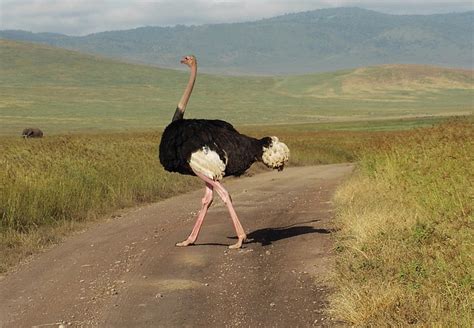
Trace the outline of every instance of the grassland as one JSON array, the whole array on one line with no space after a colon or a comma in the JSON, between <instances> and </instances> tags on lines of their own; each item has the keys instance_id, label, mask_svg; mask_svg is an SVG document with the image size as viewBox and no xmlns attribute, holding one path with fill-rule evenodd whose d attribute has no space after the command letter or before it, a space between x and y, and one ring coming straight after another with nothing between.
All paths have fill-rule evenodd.
<instances>
[{"instance_id":1,"label":"grassland","mask_svg":"<svg viewBox=\"0 0 474 328\"><path fill-rule=\"evenodd\" d=\"M188 72L161 69L147 66L133 65L56 48L4 40L0 40L0 135L18 135L23 128L30 126L42 128L46 135L71 133L100 132L154 131L168 123L187 80ZM390 65L329 73L282 77L225 77L200 74L187 113L187 117L218 118L232 122L237 125L250 124L276 124L330 122L383 119L401 117L440 116L471 113L473 108L473 72L469 71L410 65Z\"/></svg>"},{"instance_id":2,"label":"grassland","mask_svg":"<svg viewBox=\"0 0 474 328\"><path fill-rule=\"evenodd\" d=\"M473 129L472 118L443 124L444 117L457 113L472 113L474 96L472 72L419 66L396 65L364 68L333 73L292 77L223 77L200 75L187 115L230 120L243 132L256 136L277 135L291 147L291 166L345 162L359 162L358 173L338 191L338 245L336 281L339 287L332 302L332 311L340 319L358 326L402 326L410 325L467 326L472 320L469 304L472 299L472 261ZM87 223L124 207L160 199L199 186L195 179L165 173L156 158L160 135L159 128L167 123L187 79L187 73L128 64L46 47L0 40L0 149L0 273L26 256L58 240ZM47 134L42 140L22 140L17 135L26 126L41 127Z\"/></svg>"},{"instance_id":3,"label":"grassland","mask_svg":"<svg viewBox=\"0 0 474 328\"><path fill-rule=\"evenodd\" d=\"M24 256L60 239L64 235L88 222L120 208L161 199L198 186L198 182L194 179L176 174L172 175L164 172L157 159L157 148L160 138L160 132L150 133L115 133L59 135L40 139L25 140L17 137L4 137L0 139L0 192L0 253L4 254L0 263L0 273ZM241 126L240 131L259 137L276 134L289 145L292 152L290 165L307 165L357 161L357 154L371 147L377 147L384 137L396 135L396 131L384 131L389 127L397 129L436 124L437 119L417 120L378 121L367 123L359 122L334 124L308 124L284 126Z\"/></svg>"},{"instance_id":4,"label":"grassland","mask_svg":"<svg viewBox=\"0 0 474 328\"><path fill-rule=\"evenodd\" d=\"M358 173L339 190L336 198L338 205L338 252L335 278L338 289L332 300L332 311L338 318L355 326L372 327L393 326L472 327L473 319L472 304L474 237L473 225L474 165L474 128L471 120L444 124L431 128L401 133L393 139L382 142L379 146L360 153Z\"/></svg>"},{"instance_id":5,"label":"grassland","mask_svg":"<svg viewBox=\"0 0 474 328\"><path fill-rule=\"evenodd\" d=\"M90 221L121 208L157 200L201 186L196 179L175 174L165 173L157 158L157 148L161 133L115 133L111 134L78 134L26 140L16 137L5 137L0 140L0 182L0 255L0 272L5 270L25 256L59 240L62 236ZM311 126L306 125L297 130L267 127L243 127L244 132L257 136L278 134L292 149L292 165L345 162L355 160L355 151L371 140L379 139L380 133L324 131L317 131Z\"/></svg>"},{"instance_id":6,"label":"grassland","mask_svg":"<svg viewBox=\"0 0 474 328\"><path fill-rule=\"evenodd\" d=\"M80 227L83 223L120 208L171 196L179 192L196 186L197 181L178 175L165 174L157 159L157 146L158 134L140 135L117 135L59 136L40 140L24 140L6 137L0 141L1 152L0 157L0 219L0 252L1 256L0 271L4 270L24 256L60 239L64 234Z\"/></svg>"}]
</instances>

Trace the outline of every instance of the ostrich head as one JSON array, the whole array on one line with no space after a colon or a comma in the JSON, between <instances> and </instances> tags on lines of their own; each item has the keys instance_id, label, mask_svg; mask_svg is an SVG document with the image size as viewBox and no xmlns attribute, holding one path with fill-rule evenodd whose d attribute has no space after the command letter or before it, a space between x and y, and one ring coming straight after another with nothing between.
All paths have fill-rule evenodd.
<instances>
[{"instance_id":1,"label":"ostrich head","mask_svg":"<svg viewBox=\"0 0 474 328\"><path fill-rule=\"evenodd\" d=\"M190 67L191 67L197 63L195 56L191 55L186 55L188 56L183 57L180 62L183 64L185 64Z\"/></svg>"}]
</instances>

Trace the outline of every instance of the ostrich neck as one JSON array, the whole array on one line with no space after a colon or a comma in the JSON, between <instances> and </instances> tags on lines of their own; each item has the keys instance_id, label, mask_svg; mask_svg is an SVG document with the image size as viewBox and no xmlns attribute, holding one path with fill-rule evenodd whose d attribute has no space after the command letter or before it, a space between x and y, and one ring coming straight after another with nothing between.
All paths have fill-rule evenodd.
<instances>
[{"instance_id":1,"label":"ostrich neck","mask_svg":"<svg viewBox=\"0 0 474 328\"><path fill-rule=\"evenodd\" d=\"M181 119L184 115L185 110L191 94L193 89L197 74L197 64L194 64L191 68L191 72L188 83L182 96L177 106L175 117L176 117L177 114L181 116ZM176 119L174 118L173 118L174 121Z\"/></svg>"}]
</instances>

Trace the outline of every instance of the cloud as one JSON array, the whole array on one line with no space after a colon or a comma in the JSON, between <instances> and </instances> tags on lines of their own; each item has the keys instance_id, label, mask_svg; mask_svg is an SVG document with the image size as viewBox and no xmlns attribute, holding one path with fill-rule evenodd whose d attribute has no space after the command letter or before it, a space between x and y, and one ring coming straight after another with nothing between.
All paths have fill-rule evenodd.
<instances>
[{"instance_id":1,"label":"cloud","mask_svg":"<svg viewBox=\"0 0 474 328\"><path fill-rule=\"evenodd\" d=\"M402 14L425 14L472 10L473 6L470 1L452 1L400 0L396 1L350 0L246 0L152 0L48 0L0 0L0 29L22 29L37 32L54 32L75 35L81 35L108 30L126 29L144 26L196 25L214 23L250 21L279 15L287 13L311 10L330 7L354 6L376 10L389 13Z\"/></svg>"}]
</instances>

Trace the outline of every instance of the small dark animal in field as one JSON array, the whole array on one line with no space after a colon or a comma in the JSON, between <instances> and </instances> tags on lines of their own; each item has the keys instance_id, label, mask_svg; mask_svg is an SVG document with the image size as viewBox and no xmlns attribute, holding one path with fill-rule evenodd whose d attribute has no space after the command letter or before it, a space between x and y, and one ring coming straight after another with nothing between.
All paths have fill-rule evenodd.
<instances>
[{"instance_id":1,"label":"small dark animal in field","mask_svg":"<svg viewBox=\"0 0 474 328\"><path fill-rule=\"evenodd\" d=\"M176 246L187 246L193 244L196 240L207 211L213 200L214 189L227 206L237 234L238 240L236 244L229 246L231 248L240 248L247 237L235 211L229 194L220 182L224 176L241 176L255 161L260 161L270 168L282 170L289 158L289 149L285 144L279 141L277 137L265 137L261 139L253 138L239 133L231 124L221 120L191 119L184 119L184 113L194 85L197 73L197 62L195 56L186 56L180 61L192 69L189 81L182 97L177 107L171 123L164 130L159 148L159 154L160 162L167 171L197 176L204 182L206 187L201 209L194 227L188 238L182 242L176 244Z\"/></svg>"},{"instance_id":2,"label":"small dark animal in field","mask_svg":"<svg viewBox=\"0 0 474 328\"><path fill-rule=\"evenodd\" d=\"M43 131L42 131L38 128L25 128L22 133L22 137L27 138L42 138L43 136Z\"/></svg>"}]
</instances>

